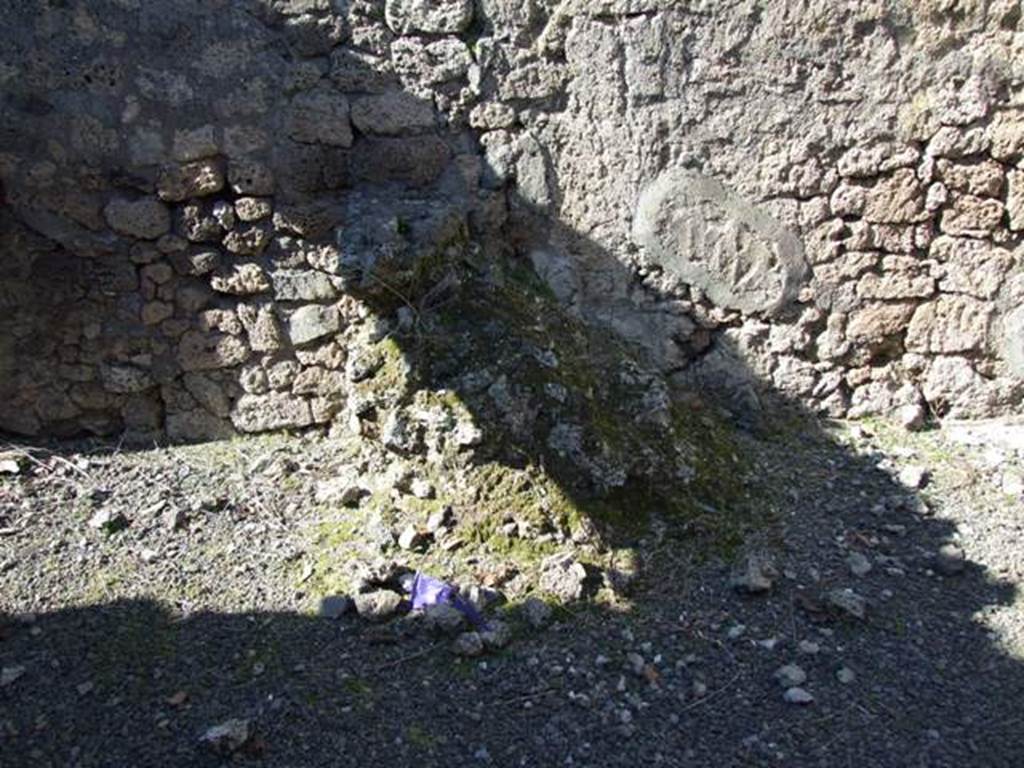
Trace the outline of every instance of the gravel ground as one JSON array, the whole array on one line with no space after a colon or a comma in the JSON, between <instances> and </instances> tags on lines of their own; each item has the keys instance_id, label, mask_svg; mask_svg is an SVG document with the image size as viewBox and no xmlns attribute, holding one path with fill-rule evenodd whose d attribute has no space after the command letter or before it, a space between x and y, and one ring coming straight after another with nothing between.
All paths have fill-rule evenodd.
<instances>
[{"instance_id":1,"label":"gravel ground","mask_svg":"<svg viewBox=\"0 0 1024 768\"><path fill-rule=\"evenodd\" d=\"M474 658L455 656L449 642L395 622L381 627L351 616L318 617L309 543L320 513L307 500L316 468L347 455L348 447L330 441L277 438L130 452L98 444L20 447L20 470L0 478L0 766L211 766L229 763L275 766L368 765L627 766L1021 766L1024 759L1024 604L1017 590L1024 575L1024 522L1020 479L1022 425L995 425L980 438L969 430L907 434L883 423L860 425L799 426L747 438L746 447L768 492L747 511L755 530L731 556L686 533L655 531L644 540L642 575L627 600L560 605L550 625L536 630L510 614L516 637L506 650ZM775 561L772 589L760 594L739 594L729 577L753 555ZM210 727L234 719L246 720L252 735L228 758L199 741ZM116 535L91 526L105 509L131 523Z\"/></svg>"}]
</instances>

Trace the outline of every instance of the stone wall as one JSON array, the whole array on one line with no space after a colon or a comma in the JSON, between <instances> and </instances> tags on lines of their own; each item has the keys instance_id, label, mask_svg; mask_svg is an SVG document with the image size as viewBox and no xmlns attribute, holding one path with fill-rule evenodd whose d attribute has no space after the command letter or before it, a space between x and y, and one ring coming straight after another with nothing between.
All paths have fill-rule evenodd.
<instances>
[{"instance_id":1,"label":"stone wall","mask_svg":"<svg viewBox=\"0 0 1024 768\"><path fill-rule=\"evenodd\" d=\"M1020 2L863 2L583 0L0 0L2 111L0 115L0 429L26 434L90 432L183 440L350 421L366 405L356 386L377 372L365 353L373 343L415 322L416 299L460 259L526 258L560 301L586 321L609 325L685 387L711 388L754 408L765 385L832 415L862 415L907 406L941 416L981 416L1019 411L1024 385L1024 29Z\"/></svg>"}]
</instances>

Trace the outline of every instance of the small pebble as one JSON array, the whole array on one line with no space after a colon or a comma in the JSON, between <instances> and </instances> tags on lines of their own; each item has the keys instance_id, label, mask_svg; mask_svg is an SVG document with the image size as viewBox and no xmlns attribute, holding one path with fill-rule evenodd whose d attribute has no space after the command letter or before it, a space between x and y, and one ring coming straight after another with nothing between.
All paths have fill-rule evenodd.
<instances>
[{"instance_id":1,"label":"small pebble","mask_svg":"<svg viewBox=\"0 0 1024 768\"><path fill-rule=\"evenodd\" d=\"M626 666L632 673L638 676L643 674L645 666L645 662L643 658L640 654L633 652L626 653Z\"/></svg>"},{"instance_id":2,"label":"small pebble","mask_svg":"<svg viewBox=\"0 0 1024 768\"><path fill-rule=\"evenodd\" d=\"M965 556L963 549L954 544L945 544L939 550L935 559L935 567L938 572L945 576L952 576L961 574L966 569Z\"/></svg>"},{"instance_id":3,"label":"small pebble","mask_svg":"<svg viewBox=\"0 0 1024 768\"><path fill-rule=\"evenodd\" d=\"M738 639L745 633L746 629L745 625L740 624L732 627L728 630L727 635L730 640L734 640Z\"/></svg>"},{"instance_id":4,"label":"small pebble","mask_svg":"<svg viewBox=\"0 0 1024 768\"><path fill-rule=\"evenodd\" d=\"M459 655L472 657L480 655L484 649L484 643L479 633L475 632L467 632L458 636L455 641L453 648L454 652Z\"/></svg>"},{"instance_id":5,"label":"small pebble","mask_svg":"<svg viewBox=\"0 0 1024 768\"><path fill-rule=\"evenodd\" d=\"M800 687L789 687L782 696L787 703L798 705L806 705L814 702L814 697L807 691Z\"/></svg>"},{"instance_id":6,"label":"small pebble","mask_svg":"<svg viewBox=\"0 0 1024 768\"><path fill-rule=\"evenodd\" d=\"M910 489L920 489L927 483L928 477L928 472L925 468L915 465L910 465L903 468L899 474L899 482Z\"/></svg>"},{"instance_id":7,"label":"small pebble","mask_svg":"<svg viewBox=\"0 0 1024 768\"><path fill-rule=\"evenodd\" d=\"M336 619L347 613L354 607L353 602L349 597L342 595L330 595L322 598L318 610L318 615L323 618Z\"/></svg>"},{"instance_id":8,"label":"small pebble","mask_svg":"<svg viewBox=\"0 0 1024 768\"><path fill-rule=\"evenodd\" d=\"M866 614L867 604L865 599L853 590L848 588L846 589L835 589L829 592L828 597L829 603L834 607L844 612L849 615L862 620Z\"/></svg>"},{"instance_id":9,"label":"small pebble","mask_svg":"<svg viewBox=\"0 0 1024 768\"><path fill-rule=\"evenodd\" d=\"M9 667L3 667L0 671L0 687L5 687L12 684L22 676L25 674L25 666L11 666Z\"/></svg>"},{"instance_id":10,"label":"small pebble","mask_svg":"<svg viewBox=\"0 0 1024 768\"><path fill-rule=\"evenodd\" d=\"M806 681L807 676L804 670L796 664L788 664L775 671L774 676L784 688L791 688L800 685Z\"/></svg>"},{"instance_id":11,"label":"small pebble","mask_svg":"<svg viewBox=\"0 0 1024 768\"><path fill-rule=\"evenodd\" d=\"M859 552L851 552L847 559L847 564L850 571L853 575L859 578L866 576L872 569L872 565L868 558L863 554Z\"/></svg>"}]
</instances>

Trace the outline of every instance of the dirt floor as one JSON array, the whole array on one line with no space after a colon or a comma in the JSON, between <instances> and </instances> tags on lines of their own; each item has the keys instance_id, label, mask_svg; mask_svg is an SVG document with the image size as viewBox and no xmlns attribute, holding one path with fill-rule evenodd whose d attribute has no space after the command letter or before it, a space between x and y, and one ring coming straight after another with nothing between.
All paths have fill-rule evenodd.
<instances>
[{"instance_id":1,"label":"dirt floor","mask_svg":"<svg viewBox=\"0 0 1024 768\"><path fill-rule=\"evenodd\" d=\"M554 604L550 622L528 614L529 584L510 581L505 604L486 611L513 630L508 647L474 656L455 654L451 638L407 617L372 623L348 610L340 617L322 616L321 599L354 586L335 578L354 541L379 535L361 522L337 536L339 522L360 509L316 500L321 484L353 462L359 472L378 472L347 443L319 438L277 437L132 451L104 443L0 446L0 766L211 766L227 763L275 766L640 766L1024 766L1024 461L1024 424L990 424L910 434L884 423L801 425L746 436L751 490L741 511L710 510L744 517L742 540L720 542L682 525L652 524L634 544L635 577L627 587ZM410 559L388 534L381 552L405 563L487 581L508 554L471 541ZM574 540L557 536L546 545L574 557Z\"/></svg>"}]
</instances>

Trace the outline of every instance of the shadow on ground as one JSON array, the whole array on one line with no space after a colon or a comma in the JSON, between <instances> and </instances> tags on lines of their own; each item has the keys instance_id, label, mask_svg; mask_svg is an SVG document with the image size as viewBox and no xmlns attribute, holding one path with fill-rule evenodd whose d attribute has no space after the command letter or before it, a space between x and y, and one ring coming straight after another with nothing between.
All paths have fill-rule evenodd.
<instances>
[{"instance_id":1,"label":"shadow on ground","mask_svg":"<svg viewBox=\"0 0 1024 768\"><path fill-rule=\"evenodd\" d=\"M223 761L197 743L206 728L232 718L251 718L259 735L233 762L270 765L734 765L1017 766L1024 744L1018 704L1024 694L1022 660L1007 653L978 617L981 611L1012 602L1016 588L969 562L960 575L934 575L933 555L952 532L949 523L923 512L922 501L876 467L879 456L857 454L808 421L750 438L753 461L786 489L787 500L751 498L745 512L765 519L746 545L774 551L782 575L770 595L738 596L728 585L729 564L707 554L699 534L649 531L643 544L647 564L628 604L615 610L590 603L562 606L549 628L535 631L515 618L516 640L502 653L469 660L452 656L447 641L427 635L386 633L353 617L333 620L273 610L233 614L198 611L184 616L157 599L124 600L42 612L28 625L12 614L37 603L55 604L23 582L3 597L0 661L5 668L23 667L23 675L0 689L0 753L4 766L218 765ZM815 702L805 708L785 703L774 670L791 661L805 669ZM869 600L864 621L828 609L826 593L850 586ZM864 578L851 577L845 561L849 551L864 552L876 567ZM7 574L25 566L8 538ZM647 666L639 675L630 670L629 652L640 653ZM852 683L836 679L842 667L856 673ZM817 653L800 652L801 640L816 643Z\"/></svg>"}]
</instances>

